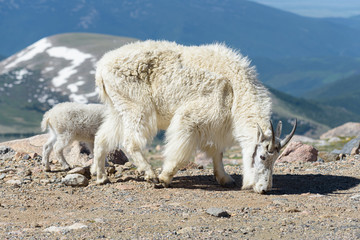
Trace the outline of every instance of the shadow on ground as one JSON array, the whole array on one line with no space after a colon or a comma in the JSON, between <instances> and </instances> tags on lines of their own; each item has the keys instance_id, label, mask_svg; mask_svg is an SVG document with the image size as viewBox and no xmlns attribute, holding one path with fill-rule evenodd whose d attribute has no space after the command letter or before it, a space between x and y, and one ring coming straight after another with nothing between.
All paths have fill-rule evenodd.
<instances>
[{"instance_id":1,"label":"shadow on ground","mask_svg":"<svg viewBox=\"0 0 360 240\"><path fill-rule=\"evenodd\" d=\"M360 179L358 178L343 176L312 174L308 174L304 175L273 175L273 189L267 194L272 195L295 194L311 193L316 194L329 194L334 193L339 190L347 190L355 187L360 184ZM232 175L237 185L235 188L223 188L218 184L212 175L207 175L203 176L187 176L175 177L171 185L172 188L201 189L213 191L241 191L241 175Z\"/></svg>"}]
</instances>

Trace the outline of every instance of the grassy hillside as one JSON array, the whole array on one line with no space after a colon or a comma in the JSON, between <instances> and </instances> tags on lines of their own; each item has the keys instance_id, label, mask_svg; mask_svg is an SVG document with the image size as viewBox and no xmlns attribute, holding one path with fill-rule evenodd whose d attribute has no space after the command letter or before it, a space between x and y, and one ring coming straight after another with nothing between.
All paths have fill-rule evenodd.
<instances>
[{"instance_id":1,"label":"grassy hillside","mask_svg":"<svg viewBox=\"0 0 360 240\"><path fill-rule=\"evenodd\" d=\"M308 98L313 99L321 103L325 103L334 106L341 107L360 115L360 75L353 75L353 76L346 78L340 80L333 83L327 85L322 88L312 92L306 95ZM354 120L356 121L360 121L360 117Z\"/></svg>"},{"instance_id":2,"label":"grassy hillside","mask_svg":"<svg viewBox=\"0 0 360 240\"><path fill-rule=\"evenodd\" d=\"M258 58L254 58L253 62L256 66L260 75L259 76L264 83L273 88L292 95L302 97L311 97L311 91L324 88L323 86L358 73L360 73L360 58L346 57L323 57L319 58L311 57L306 57L302 58L288 58L280 59Z\"/></svg>"},{"instance_id":3,"label":"grassy hillside","mask_svg":"<svg viewBox=\"0 0 360 240\"><path fill-rule=\"evenodd\" d=\"M360 113L353 112L341 106L334 105L332 102L325 101L321 102L315 100L311 100L293 97L274 89L269 89L273 95L273 120L281 120L285 122L296 117L299 122L296 134L311 136L309 137L318 137L324 132L347 122L355 121L359 121L360 117ZM289 124L284 125L284 131L285 133L291 130L291 125Z\"/></svg>"}]
</instances>

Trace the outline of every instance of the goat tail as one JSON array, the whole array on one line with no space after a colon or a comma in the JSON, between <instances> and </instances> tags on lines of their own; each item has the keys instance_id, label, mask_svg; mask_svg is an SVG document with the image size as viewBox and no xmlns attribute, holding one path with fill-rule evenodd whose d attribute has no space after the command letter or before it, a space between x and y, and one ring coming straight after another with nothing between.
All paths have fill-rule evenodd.
<instances>
[{"instance_id":1,"label":"goat tail","mask_svg":"<svg viewBox=\"0 0 360 240\"><path fill-rule=\"evenodd\" d=\"M103 79L101 68L98 68L96 72L95 81L97 88L98 86L99 92L100 101L104 103L111 103L112 105L112 101L109 96L106 90L106 88L104 82L104 77Z\"/></svg>"},{"instance_id":2,"label":"goat tail","mask_svg":"<svg viewBox=\"0 0 360 240\"><path fill-rule=\"evenodd\" d=\"M49 116L48 112L46 112L43 117L41 124L41 128L43 132L45 132L50 124L49 121Z\"/></svg>"}]
</instances>

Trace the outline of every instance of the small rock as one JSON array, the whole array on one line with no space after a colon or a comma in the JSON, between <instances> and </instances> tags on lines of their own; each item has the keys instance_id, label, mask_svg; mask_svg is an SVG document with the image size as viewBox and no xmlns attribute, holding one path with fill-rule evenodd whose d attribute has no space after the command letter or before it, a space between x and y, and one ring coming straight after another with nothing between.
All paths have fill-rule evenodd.
<instances>
[{"instance_id":1,"label":"small rock","mask_svg":"<svg viewBox=\"0 0 360 240\"><path fill-rule=\"evenodd\" d=\"M351 196L350 199L358 201L360 201L360 194L356 194L358 195Z\"/></svg>"},{"instance_id":2,"label":"small rock","mask_svg":"<svg viewBox=\"0 0 360 240\"><path fill-rule=\"evenodd\" d=\"M208 209L207 208L206 213L213 216L218 217L230 218L230 214L224 210L219 208L217 208L213 207Z\"/></svg>"},{"instance_id":3,"label":"small rock","mask_svg":"<svg viewBox=\"0 0 360 240\"><path fill-rule=\"evenodd\" d=\"M109 153L107 156L108 161L113 163L116 164L123 165L129 161L127 157L122 150L118 149L119 150L115 150Z\"/></svg>"},{"instance_id":4,"label":"small rock","mask_svg":"<svg viewBox=\"0 0 360 240\"><path fill-rule=\"evenodd\" d=\"M177 231L178 234L184 234L189 233L193 231L194 231L193 227L186 227L184 228L183 228Z\"/></svg>"},{"instance_id":5,"label":"small rock","mask_svg":"<svg viewBox=\"0 0 360 240\"><path fill-rule=\"evenodd\" d=\"M0 155L6 154L10 152L14 152L15 151L10 148L11 147L4 146L0 146Z\"/></svg>"},{"instance_id":6,"label":"small rock","mask_svg":"<svg viewBox=\"0 0 360 240\"><path fill-rule=\"evenodd\" d=\"M3 172L0 176L0 180L3 180L6 176L5 172L4 174Z\"/></svg>"},{"instance_id":7,"label":"small rock","mask_svg":"<svg viewBox=\"0 0 360 240\"><path fill-rule=\"evenodd\" d=\"M70 170L68 173L69 174L79 174L84 175L85 173L85 168L83 167L75 167L75 168Z\"/></svg>"},{"instance_id":8,"label":"small rock","mask_svg":"<svg viewBox=\"0 0 360 240\"><path fill-rule=\"evenodd\" d=\"M20 187L21 185L21 181L16 179L13 179L6 181L6 183L15 187Z\"/></svg>"},{"instance_id":9,"label":"small rock","mask_svg":"<svg viewBox=\"0 0 360 240\"><path fill-rule=\"evenodd\" d=\"M323 151L318 152L319 160L320 158L324 160L324 162L331 162L336 161L340 159L339 156L339 154L331 153Z\"/></svg>"},{"instance_id":10,"label":"small rock","mask_svg":"<svg viewBox=\"0 0 360 240\"><path fill-rule=\"evenodd\" d=\"M13 158L14 154L15 156L15 151L11 148L6 146L0 146L0 160L7 160Z\"/></svg>"},{"instance_id":11,"label":"small rock","mask_svg":"<svg viewBox=\"0 0 360 240\"><path fill-rule=\"evenodd\" d=\"M22 158L24 160L30 160L31 158L29 154L25 154Z\"/></svg>"},{"instance_id":12,"label":"small rock","mask_svg":"<svg viewBox=\"0 0 360 240\"><path fill-rule=\"evenodd\" d=\"M45 229L43 230L46 232L61 232L65 231L74 230L85 228L87 228L87 225L80 223L75 223L75 224L68 226L64 227L60 227L52 226Z\"/></svg>"},{"instance_id":13,"label":"small rock","mask_svg":"<svg viewBox=\"0 0 360 240\"><path fill-rule=\"evenodd\" d=\"M88 179L84 176L80 174L74 173L76 174L69 174L64 178L62 179L62 183L66 185L67 186L78 187L83 186L87 186L89 183Z\"/></svg>"}]
</instances>

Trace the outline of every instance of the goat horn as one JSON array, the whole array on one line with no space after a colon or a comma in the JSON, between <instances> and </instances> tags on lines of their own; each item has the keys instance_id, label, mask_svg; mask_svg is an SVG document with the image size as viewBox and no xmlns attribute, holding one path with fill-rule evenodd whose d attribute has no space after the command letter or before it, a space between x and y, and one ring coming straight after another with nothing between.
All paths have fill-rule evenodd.
<instances>
[{"instance_id":1,"label":"goat horn","mask_svg":"<svg viewBox=\"0 0 360 240\"><path fill-rule=\"evenodd\" d=\"M295 132L297 125L297 119L295 119L295 123L292 130L290 134L286 136L287 137L280 142L280 147L283 148L290 140L293 136Z\"/></svg>"},{"instance_id":2,"label":"goat horn","mask_svg":"<svg viewBox=\"0 0 360 240\"><path fill-rule=\"evenodd\" d=\"M275 146L275 135L272 122L270 120L271 131L271 135L272 139L269 145L269 149L267 149L271 152L272 152Z\"/></svg>"}]
</instances>

